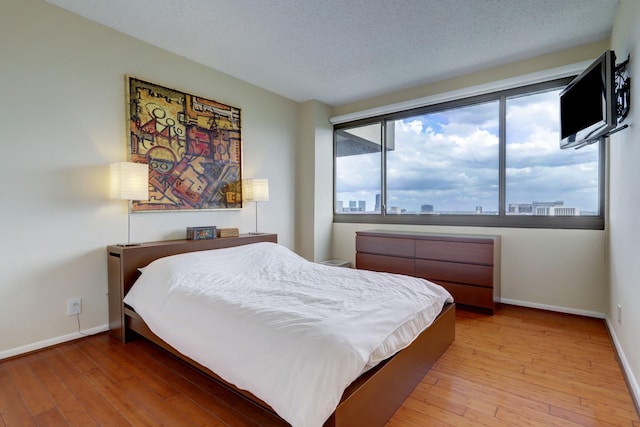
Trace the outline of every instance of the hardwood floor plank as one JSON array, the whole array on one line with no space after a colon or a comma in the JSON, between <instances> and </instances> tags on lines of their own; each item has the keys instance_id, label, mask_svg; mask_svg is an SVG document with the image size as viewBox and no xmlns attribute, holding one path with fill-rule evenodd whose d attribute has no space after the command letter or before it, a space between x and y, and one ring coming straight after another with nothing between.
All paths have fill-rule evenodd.
<instances>
[{"instance_id":1,"label":"hardwood floor plank","mask_svg":"<svg viewBox=\"0 0 640 427\"><path fill-rule=\"evenodd\" d=\"M5 365L4 364L0 364L0 381L1 381L9 376L9 374Z\"/></svg>"},{"instance_id":2,"label":"hardwood floor plank","mask_svg":"<svg viewBox=\"0 0 640 427\"><path fill-rule=\"evenodd\" d=\"M469 407L465 413L465 417L475 422L474 426L475 425L481 426L502 427L513 427L513 424L500 420L494 415L488 415L482 412L477 411Z\"/></svg>"},{"instance_id":3,"label":"hardwood floor plank","mask_svg":"<svg viewBox=\"0 0 640 427\"><path fill-rule=\"evenodd\" d=\"M387 427L462 426L640 426L640 420L602 320L511 306L501 306L493 316L459 310L456 316L456 340L388 422ZM283 420L247 401L153 344L143 339L124 344L102 333L31 354L0 362L0 427L44 425L154 426L158 425L231 427L288 426Z\"/></svg>"},{"instance_id":4,"label":"hardwood floor plank","mask_svg":"<svg viewBox=\"0 0 640 427\"><path fill-rule=\"evenodd\" d=\"M436 403L441 399L445 399L449 402L453 402L465 408L460 414L467 417L469 411L472 410L490 417L494 417L499 405L495 399L481 397L478 391L464 387L457 388L451 385L445 385L446 381L442 380L439 386L431 386L427 387L424 383L419 385L411 396L422 402L432 402L432 404L439 406L444 409L446 406ZM505 401L500 397L499 402ZM535 407L540 408L540 406Z\"/></svg>"},{"instance_id":5,"label":"hardwood floor plank","mask_svg":"<svg viewBox=\"0 0 640 427\"><path fill-rule=\"evenodd\" d=\"M546 355L538 355L532 359L531 365L536 366L551 367L559 369L561 368L570 371L578 370L589 374L605 375L615 377L623 378L621 374L620 369L615 361L611 360L604 362L580 354L566 356L564 355L553 357Z\"/></svg>"},{"instance_id":6,"label":"hardwood floor plank","mask_svg":"<svg viewBox=\"0 0 640 427\"><path fill-rule=\"evenodd\" d=\"M131 424L121 415L121 412L104 397L91 383L84 372L76 368L75 360L70 360L66 358L69 354L64 345L47 352L45 358L46 362L56 374L68 389L91 415L101 426L126 426Z\"/></svg>"},{"instance_id":7,"label":"hardwood floor plank","mask_svg":"<svg viewBox=\"0 0 640 427\"><path fill-rule=\"evenodd\" d=\"M31 363L31 369L36 377L46 389L51 397L56 403L56 411L69 425L78 426L97 426L97 423L73 394L68 389L46 362L46 353L43 353L43 358L37 360Z\"/></svg>"},{"instance_id":8,"label":"hardwood floor plank","mask_svg":"<svg viewBox=\"0 0 640 427\"><path fill-rule=\"evenodd\" d=\"M29 410L23 401L16 385L8 375L0 380L0 418L6 426L22 426L27 427L36 425Z\"/></svg>"},{"instance_id":9,"label":"hardwood floor plank","mask_svg":"<svg viewBox=\"0 0 640 427\"><path fill-rule=\"evenodd\" d=\"M587 399L581 399L581 408L594 414L600 419L605 418L616 418L624 420L632 420L637 419L637 414L632 406L631 407L626 403L624 399L620 399L614 402L610 401L602 401ZM604 414L602 417L598 416L600 414Z\"/></svg>"},{"instance_id":10,"label":"hardwood floor plank","mask_svg":"<svg viewBox=\"0 0 640 427\"><path fill-rule=\"evenodd\" d=\"M417 414L425 414L425 420L435 420L455 426L459 427L470 426L474 426L474 421L467 419L462 414L451 412L445 408L444 408L424 402L419 402L410 396L404 403L402 406L413 410ZM422 425L430 425L432 424L426 423Z\"/></svg>"},{"instance_id":11,"label":"hardwood floor plank","mask_svg":"<svg viewBox=\"0 0 640 427\"><path fill-rule=\"evenodd\" d=\"M110 342L103 346L102 351L91 345L83 345L80 350L115 383L118 384L119 382L133 378L133 374L127 367L122 365L120 359L116 359L108 355Z\"/></svg>"},{"instance_id":12,"label":"hardwood floor plank","mask_svg":"<svg viewBox=\"0 0 640 427\"><path fill-rule=\"evenodd\" d=\"M56 408L54 408L41 412L34 416L35 421L37 426L43 427L58 426L66 426L68 425L62 416Z\"/></svg>"},{"instance_id":13,"label":"hardwood floor plank","mask_svg":"<svg viewBox=\"0 0 640 427\"><path fill-rule=\"evenodd\" d=\"M467 407L467 399L461 399L443 394L425 393L421 393L419 389L408 397L419 402L419 404L429 404L460 416L463 416Z\"/></svg>"},{"instance_id":14,"label":"hardwood floor plank","mask_svg":"<svg viewBox=\"0 0 640 427\"><path fill-rule=\"evenodd\" d=\"M118 385L119 392L124 394L125 398L131 401L134 406L140 411L147 413L154 421L155 425L181 426L188 427L194 425L190 420L170 405L167 405L165 400L156 394L145 385L141 386L141 383L136 379L132 378L120 382Z\"/></svg>"},{"instance_id":15,"label":"hardwood floor plank","mask_svg":"<svg viewBox=\"0 0 640 427\"><path fill-rule=\"evenodd\" d=\"M457 365L441 365L438 369L453 376L459 376L467 378L474 382L486 384L497 389L505 389L518 396L539 402L549 404L554 404L558 406L579 406L579 397L571 394L553 389L551 385L547 386L536 384L526 380L522 375L516 376L512 376L507 372L503 373L498 370L494 370L471 366L465 363Z\"/></svg>"},{"instance_id":16,"label":"hardwood floor plank","mask_svg":"<svg viewBox=\"0 0 640 427\"><path fill-rule=\"evenodd\" d=\"M113 411L119 421L124 425L141 425L152 426L154 424L152 419L143 415L138 417L136 415L138 410L133 403L118 391L118 385L112 380L113 376L108 376L104 374L101 368L89 359L80 349L75 342L71 347L67 348L64 355L74 361L80 361L83 371L77 370L75 365L71 364L67 364L67 360L59 355L53 359L55 370L61 372L57 370L66 370L65 381L70 381L70 377L79 376L82 378L82 384L75 384L87 393L90 390L94 391L93 396L99 399L102 408L107 412ZM115 364L109 364L110 368L116 366ZM85 387L85 383L89 386Z\"/></svg>"},{"instance_id":17,"label":"hardwood floor plank","mask_svg":"<svg viewBox=\"0 0 640 427\"><path fill-rule=\"evenodd\" d=\"M114 345L113 340L108 337L102 337L108 340L101 342L96 341L91 345L83 346L82 349L90 348L94 351L102 353L115 361L134 377L138 380L142 382L155 393L164 399L173 396L179 392L157 372L149 369L143 364L141 364L139 359L133 356L122 346L118 345ZM96 366L101 366L100 361L96 360ZM107 348L106 353L104 350L105 344Z\"/></svg>"},{"instance_id":18,"label":"hardwood floor plank","mask_svg":"<svg viewBox=\"0 0 640 427\"><path fill-rule=\"evenodd\" d=\"M174 408L182 413L195 425L201 426L220 427L230 426L228 424L223 422L213 413L184 395L180 394L176 394L168 399L168 401Z\"/></svg>"},{"instance_id":19,"label":"hardwood floor plank","mask_svg":"<svg viewBox=\"0 0 640 427\"><path fill-rule=\"evenodd\" d=\"M386 427L423 427L427 426L432 427L451 427L452 424L436 419L422 412L417 411L407 406L403 406L398 409L392 418L387 422Z\"/></svg>"},{"instance_id":20,"label":"hardwood floor plank","mask_svg":"<svg viewBox=\"0 0 640 427\"><path fill-rule=\"evenodd\" d=\"M46 389L33 372L31 366L38 361L42 357L40 353L26 355L24 359L18 359L6 365L10 375L14 382L25 404L32 415L36 415L40 413L54 408L56 404Z\"/></svg>"},{"instance_id":21,"label":"hardwood floor plank","mask_svg":"<svg viewBox=\"0 0 640 427\"><path fill-rule=\"evenodd\" d=\"M495 416L495 413L500 406L507 406L526 407L543 412L549 412L550 408L549 404L523 397L511 392L505 387L500 388L485 384L479 383L466 379L438 372L432 374L439 377L438 383L434 389L433 394L445 394L448 396L463 396L469 399L475 399L492 408L486 414Z\"/></svg>"},{"instance_id":22,"label":"hardwood floor plank","mask_svg":"<svg viewBox=\"0 0 640 427\"><path fill-rule=\"evenodd\" d=\"M108 376L100 369L96 368L86 374L87 379L101 396L112 405L124 420L133 426L155 426L157 423L152 414L149 413L145 407L138 406L124 390L121 390L121 384L113 382L112 378ZM138 385L140 388L144 387L143 383Z\"/></svg>"},{"instance_id":23,"label":"hardwood floor plank","mask_svg":"<svg viewBox=\"0 0 640 427\"><path fill-rule=\"evenodd\" d=\"M528 368L544 374L549 374L558 376L572 380L582 381L586 384L598 385L599 381L605 381L609 384L615 382L616 387L623 386L625 381L619 369L613 369L615 361L609 361L606 366L601 363L594 363L594 359L580 361L579 363L562 357L553 358L549 357L534 357ZM613 351L612 347L609 351Z\"/></svg>"},{"instance_id":24,"label":"hardwood floor plank","mask_svg":"<svg viewBox=\"0 0 640 427\"><path fill-rule=\"evenodd\" d=\"M524 372L524 376L533 383L551 387L555 390L584 398L592 398L600 399L605 398L615 400L620 396L620 389L625 386L623 381L616 385L613 381L608 383L607 381L599 379L587 380L576 375L566 374L561 375L557 371L555 376L553 372L543 372L528 367ZM549 384L553 382L553 386Z\"/></svg>"},{"instance_id":25,"label":"hardwood floor plank","mask_svg":"<svg viewBox=\"0 0 640 427\"><path fill-rule=\"evenodd\" d=\"M583 425L558 418L551 415L538 412L529 412L526 408L500 407L496 414L496 418L513 426L552 426L575 427L583 427Z\"/></svg>"},{"instance_id":26,"label":"hardwood floor plank","mask_svg":"<svg viewBox=\"0 0 640 427\"><path fill-rule=\"evenodd\" d=\"M78 340L72 342L67 345L57 347L56 350L66 360L69 365L73 366L75 370L84 373L88 372L96 368L96 363L89 358L80 350L84 344L84 340ZM108 338L108 335L97 335L91 337L91 340L102 338Z\"/></svg>"},{"instance_id":27,"label":"hardwood floor plank","mask_svg":"<svg viewBox=\"0 0 640 427\"><path fill-rule=\"evenodd\" d=\"M552 405L550 414L555 417L563 419L582 425L596 424L600 426L617 426L624 425L628 423L624 418L618 417L614 414L600 411L591 411L586 409L586 408L581 411L565 408L559 408Z\"/></svg>"}]
</instances>

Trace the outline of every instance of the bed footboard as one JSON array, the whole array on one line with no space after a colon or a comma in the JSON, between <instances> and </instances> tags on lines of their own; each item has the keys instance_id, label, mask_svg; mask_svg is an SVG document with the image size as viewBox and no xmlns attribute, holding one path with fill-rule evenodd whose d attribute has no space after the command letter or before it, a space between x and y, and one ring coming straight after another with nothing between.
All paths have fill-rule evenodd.
<instances>
[{"instance_id":1,"label":"bed footboard","mask_svg":"<svg viewBox=\"0 0 640 427\"><path fill-rule=\"evenodd\" d=\"M408 347L372 370L366 373L348 387L337 409L325 424L325 427L370 426L383 426L386 422L402 404L455 339L455 304L449 304L443 308L441 313L431 326L427 329Z\"/></svg>"}]
</instances>

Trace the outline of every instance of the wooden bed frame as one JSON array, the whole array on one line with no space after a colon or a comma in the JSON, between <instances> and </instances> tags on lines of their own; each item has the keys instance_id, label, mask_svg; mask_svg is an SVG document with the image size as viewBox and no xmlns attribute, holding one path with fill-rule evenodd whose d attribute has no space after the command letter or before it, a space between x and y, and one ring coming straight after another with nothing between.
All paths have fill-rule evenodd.
<instances>
[{"instance_id":1,"label":"wooden bed frame","mask_svg":"<svg viewBox=\"0 0 640 427\"><path fill-rule=\"evenodd\" d=\"M408 347L359 377L346 389L336 410L323 426L327 427L368 426L382 426L400 406L448 347L455 337L455 304L447 304L432 325L428 328ZM268 405L248 392L237 388L221 379L218 375L180 353L153 333L136 312L122 302L124 297L140 274L138 270L158 258L181 253L238 246L260 242L277 242L277 234L261 234L206 240L176 240L147 243L137 246L108 246L109 321L111 336L126 342L140 335L162 347L241 395L271 412L275 413Z\"/></svg>"}]
</instances>

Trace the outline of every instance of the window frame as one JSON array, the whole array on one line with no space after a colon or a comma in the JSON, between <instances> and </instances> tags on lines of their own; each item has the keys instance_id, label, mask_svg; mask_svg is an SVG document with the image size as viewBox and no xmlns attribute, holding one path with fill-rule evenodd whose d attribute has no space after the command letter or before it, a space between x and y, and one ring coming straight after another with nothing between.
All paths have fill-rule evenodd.
<instances>
[{"instance_id":1,"label":"window frame","mask_svg":"<svg viewBox=\"0 0 640 427\"><path fill-rule=\"evenodd\" d=\"M604 230L605 226L605 182L606 152L604 142L598 141L598 215L586 216L546 216L506 215L506 102L507 98L541 92L565 87L575 76L570 76L546 81L438 103L340 123L333 126L333 217L334 223L358 223L391 224L453 226L525 228L578 229ZM499 176L499 187L498 192L499 202L497 215L437 214L386 214L387 163L386 158L386 121L396 120L495 100L499 101L499 156L498 160ZM369 125L379 122L382 143L381 158L381 213L339 213L335 212L336 200L336 175L337 130Z\"/></svg>"}]
</instances>

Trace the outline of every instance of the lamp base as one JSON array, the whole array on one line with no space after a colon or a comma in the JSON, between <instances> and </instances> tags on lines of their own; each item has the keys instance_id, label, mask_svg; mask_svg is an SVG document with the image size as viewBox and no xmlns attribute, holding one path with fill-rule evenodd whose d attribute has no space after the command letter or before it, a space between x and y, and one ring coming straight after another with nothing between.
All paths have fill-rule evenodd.
<instances>
[{"instance_id":1,"label":"lamp base","mask_svg":"<svg viewBox=\"0 0 640 427\"><path fill-rule=\"evenodd\" d=\"M115 246L124 247L128 247L141 246L141 243L119 243Z\"/></svg>"}]
</instances>

